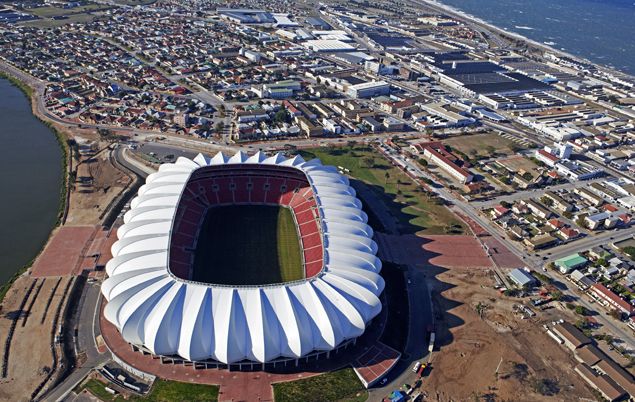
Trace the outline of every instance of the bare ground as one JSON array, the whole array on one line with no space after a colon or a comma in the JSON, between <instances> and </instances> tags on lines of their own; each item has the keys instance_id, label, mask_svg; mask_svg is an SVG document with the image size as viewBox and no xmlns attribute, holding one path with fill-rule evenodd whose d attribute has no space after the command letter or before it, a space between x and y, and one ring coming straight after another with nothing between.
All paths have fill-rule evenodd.
<instances>
[{"instance_id":1,"label":"bare ground","mask_svg":"<svg viewBox=\"0 0 635 402\"><path fill-rule=\"evenodd\" d=\"M2 303L0 314L0 336L1 342L0 356L4 357L4 343L13 319L18 318L9 352L8 367L8 377L0 379L0 401L28 401L32 392L45 378L53 363L53 358L50 346L54 317L59 305L63 298L64 291L71 277L52 277L35 279L25 274L16 281ZM23 309L19 307L34 280L36 284L31 292ZM26 316L26 325L22 325ZM50 298L51 304L47 305Z\"/></svg>"},{"instance_id":2,"label":"bare ground","mask_svg":"<svg viewBox=\"0 0 635 402\"><path fill-rule=\"evenodd\" d=\"M81 225L86 224L94 224L100 221L102 215L113 199L117 197L130 181L130 177L115 167L108 157L110 151L106 150L93 158L82 158L81 162L77 167L77 179L71 188L70 207L67 219L67 224ZM106 146L104 142L99 146Z\"/></svg>"},{"instance_id":3,"label":"bare ground","mask_svg":"<svg viewBox=\"0 0 635 402\"><path fill-rule=\"evenodd\" d=\"M552 314L561 314L552 310L538 313L537 317L524 320L514 313L513 305L521 301L500 295L493 287L493 282L487 270L455 268L438 273L431 286L435 311L444 311L442 315L437 315L437 342L441 349L433 355L431 374L425 378L423 387L430 396L430 400L449 401L479 400L514 401L537 401L542 400L575 401L585 398L595 399L593 395L573 369L575 361L569 351L549 338L542 327L542 323L553 319ZM538 384L544 380L551 381L557 389L553 396L546 396L538 392ZM481 318L477 312L478 303L484 306Z\"/></svg>"}]
</instances>

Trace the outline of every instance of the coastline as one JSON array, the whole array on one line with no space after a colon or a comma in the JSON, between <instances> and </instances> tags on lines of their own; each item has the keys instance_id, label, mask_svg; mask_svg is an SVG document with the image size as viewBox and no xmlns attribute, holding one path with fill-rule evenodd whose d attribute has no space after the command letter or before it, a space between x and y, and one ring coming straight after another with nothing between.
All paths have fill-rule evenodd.
<instances>
[{"instance_id":1,"label":"coastline","mask_svg":"<svg viewBox=\"0 0 635 402\"><path fill-rule=\"evenodd\" d=\"M62 152L62 156L61 160L63 176L61 180L57 217L56 222L49 232L47 239L41 246L38 252L26 263L22 267L18 268L12 276L6 281L0 285L0 305L13 284L17 279L28 271L49 242L54 231L64 223L69 201L68 197L70 193L69 188L69 170L72 164L69 160L70 154L69 146L67 142L67 135L61 132L50 122L38 115L34 106L34 101L33 97L37 95L36 90L14 76L0 70L0 79L6 79L12 85L20 90L28 100L31 107L31 114L49 129L55 136L57 144Z\"/></svg>"},{"instance_id":2,"label":"coastline","mask_svg":"<svg viewBox=\"0 0 635 402\"><path fill-rule=\"evenodd\" d=\"M600 70L614 74L635 78L635 76L628 73L600 63L594 62L582 56L576 55L570 53L553 47L544 43L529 38L517 32L501 28L476 16L450 5L444 4L437 0L413 0L412 3L417 4L417 3L425 5L431 8L435 8L461 20L466 20L483 26L490 30L514 40L521 40L537 48L548 51L557 55L566 57L577 61L583 63L594 65Z\"/></svg>"}]
</instances>

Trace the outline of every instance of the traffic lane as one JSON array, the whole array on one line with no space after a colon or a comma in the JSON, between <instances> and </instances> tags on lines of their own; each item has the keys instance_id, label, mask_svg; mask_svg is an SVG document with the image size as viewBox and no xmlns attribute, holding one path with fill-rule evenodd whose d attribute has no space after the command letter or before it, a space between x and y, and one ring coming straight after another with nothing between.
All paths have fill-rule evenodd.
<instances>
[{"instance_id":1,"label":"traffic lane","mask_svg":"<svg viewBox=\"0 0 635 402\"><path fill-rule=\"evenodd\" d=\"M138 147L132 151L138 153L142 153L150 155L163 162L174 162L179 157L183 157L191 159L197 156L199 152L189 150L168 145L152 142L143 142L138 144Z\"/></svg>"}]
</instances>

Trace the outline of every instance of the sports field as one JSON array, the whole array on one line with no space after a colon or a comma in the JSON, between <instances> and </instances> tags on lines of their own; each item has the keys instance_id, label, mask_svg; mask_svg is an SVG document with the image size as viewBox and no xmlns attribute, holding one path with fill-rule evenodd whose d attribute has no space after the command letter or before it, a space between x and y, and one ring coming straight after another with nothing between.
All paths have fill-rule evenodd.
<instances>
[{"instance_id":1,"label":"sports field","mask_svg":"<svg viewBox=\"0 0 635 402\"><path fill-rule=\"evenodd\" d=\"M193 281L230 285L255 285L285 282L305 278L300 243L291 211L287 208L275 206L253 205L236 205L211 208L206 215L197 244L194 265Z\"/></svg>"}]
</instances>

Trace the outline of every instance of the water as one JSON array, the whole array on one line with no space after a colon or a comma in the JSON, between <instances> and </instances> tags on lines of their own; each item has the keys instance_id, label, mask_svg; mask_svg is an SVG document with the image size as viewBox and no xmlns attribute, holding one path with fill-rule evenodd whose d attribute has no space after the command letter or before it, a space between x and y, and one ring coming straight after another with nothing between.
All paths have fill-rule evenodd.
<instances>
[{"instance_id":1,"label":"water","mask_svg":"<svg viewBox=\"0 0 635 402\"><path fill-rule=\"evenodd\" d=\"M6 80L0 78L0 283L4 283L18 270L32 259L43 246L56 222L62 176L61 158L62 154L55 137L51 130L32 115L30 105L25 95Z\"/></svg>"},{"instance_id":2,"label":"water","mask_svg":"<svg viewBox=\"0 0 635 402\"><path fill-rule=\"evenodd\" d=\"M500 27L574 55L588 59L596 63L607 65L635 76L635 0L448 0L438 0L443 4L451 6Z\"/></svg>"}]
</instances>

